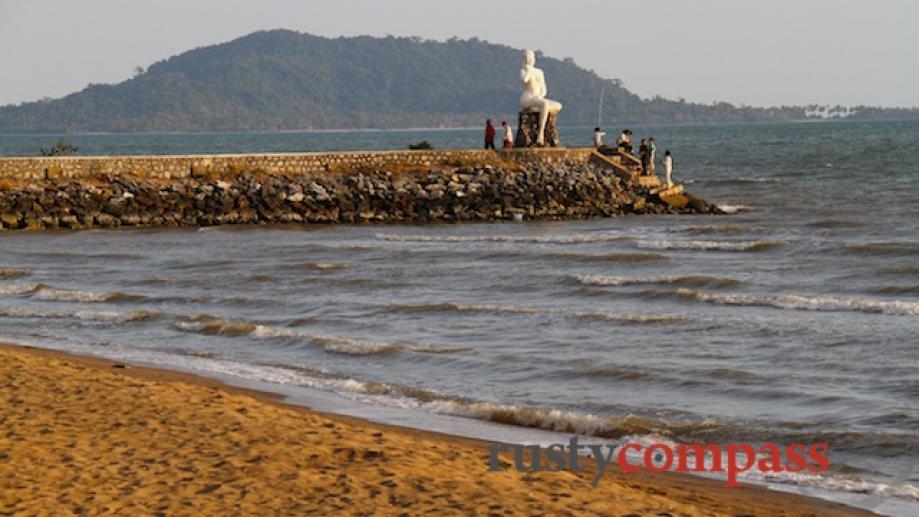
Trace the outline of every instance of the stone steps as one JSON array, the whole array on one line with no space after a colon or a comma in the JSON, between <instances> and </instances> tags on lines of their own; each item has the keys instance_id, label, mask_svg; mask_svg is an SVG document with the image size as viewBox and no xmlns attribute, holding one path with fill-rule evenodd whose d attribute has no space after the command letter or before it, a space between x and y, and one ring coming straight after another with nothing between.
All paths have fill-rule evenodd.
<instances>
[{"instance_id":1,"label":"stone steps","mask_svg":"<svg viewBox=\"0 0 919 517\"><path fill-rule=\"evenodd\" d=\"M680 194L684 192L684 189L682 185L676 185L672 187L668 187L661 185L662 186L650 189L650 194L655 195L661 195Z\"/></svg>"},{"instance_id":2,"label":"stone steps","mask_svg":"<svg viewBox=\"0 0 919 517\"><path fill-rule=\"evenodd\" d=\"M635 179L638 185L642 186L651 187L657 187L661 185L660 179L655 175L651 175L647 176L637 176Z\"/></svg>"}]
</instances>

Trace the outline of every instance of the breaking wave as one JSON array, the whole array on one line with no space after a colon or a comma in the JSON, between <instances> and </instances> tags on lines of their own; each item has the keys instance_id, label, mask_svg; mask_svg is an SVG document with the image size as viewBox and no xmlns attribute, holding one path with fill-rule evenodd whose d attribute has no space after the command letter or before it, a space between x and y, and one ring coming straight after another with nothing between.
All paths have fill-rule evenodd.
<instances>
[{"instance_id":1,"label":"breaking wave","mask_svg":"<svg viewBox=\"0 0 919 517\"><path fill-rule=\"evenodd\" d=\"M146 297L138 295L133 295L117 292L93 292L52 288L47 286L42 286L33 292L33 297L40 300L91 303L139 302L147 299Z\"/></svg>"},{"instance_id":2,"label":"breaking wave","mask_svg":"<svg viewBox=\"0 0 919 517\"><path fill-rule=\"evenodd\" d=\"M608 312L602 311L581 311L550 308L489 304L466 304L451 302L443 302L439 303L391 304L382 306L383 310L390 312L432 312L481 313L503 315L545 315L584 319L602 320L630 324L670 324L683 322L688 319L686 317L673 315L636 314Z\"/></svg>"},{"instance_id":3,"label":"breaking wave","mask_svg":"<svg viewBox=\"0 0 919 517\"><path fill-rule=\"evenodd\" d=\"M888 301L859 298L844 298L828 296L774 295L729 295L710 293L686 289L681 289L676 292L680 296L695 299L699 301L726 305L749 306L763 306L789 310L834 311L848 311L878 313L893 315L919 315L919 302Z\"/></svg>"},{"instance_id":4,"label":"breaking wave","mask_svg":"<svg viewBox=\"0 0 919 517\"><path fill-rule=\"evenodd\" d=\"M408 235L376 234L375 238L383 241L406 242L433 242L452 243L475 242L501 242L547 244L571 244L588 243L611 242L631 239L629 237L617 232L595 232L570 235L546 236L524 236L502 235L470 236L442 236Z\"/></svg>"},{"instance_id":5,"label":"breaking wave","mask_svg":"<svg viewBox=\"0 0 919 517\"><path fill-rule=\"evenodd\" d=\"M702 275L674 275L639 277L631 277L596 275L588 275L577 274L571 276L582 284L597 286L621 286L655 284L670 284L697 286L734 287L743 283L733 278L717 277Z\"/></svg>"},{"instance_id":6,"label":"breaking wave","mask_svg":"<svg viewBox=\"0 0 919 517\"><path fill-rule=\"evenodd\" d=\"M711 251L754 252L766 251L781 246L780 243L769 241L706 241L700 240L678 241L659 240L655 241L639 241L636 246L643 249L674 250Z\"/></svg>"},{"instance_id":7,"label":"breaking wave","mask_svg":"<svg viewBox=\"0 0 919 517\"><path fill-rule=\"evenodd\" d=\"M752 233L761 233L769 231L764 227L750 227L738 225L721 225L717 226L688 226L682 230L688 233L701 235L714 234L729 234Z\"/></svg>"},{"instance_id":8,"label":"breaking wave","mask_svg":"<svg viewBox=\"0 0 919 517\"><path fill-rule=\"evenodd\" d=\"M249 336L255 338L290 338L307 341L312 345L330 352L356 356L375 355L402 351L432 354L442 354L463 352L471 350L470 348L450 348L424 344L379 342L350 338L309 333L301 330L264 325L243 321L231 321L204 314L198 314L184 320L174 322L174 328L183 331L231 337Z\"/></svg>"},{"instance_id":9,"label":"breaking wave","mask_svg":"<svg viewBox=\"0 0 919 517\"><path fill-rule=\"evenodd\" d=\"M32 294L44 287L44 284L9 284L7 285L0 285L0 295L19 295Z\"/></svg>"},{"instance_id":10,"label":"breaking wave","mask_svg":"<svg viewBox=\"0 0 919 517\"><path fill-rule=\"evenodd\" d=\"M715 206L722 211L728 214L732 214L740 212L752 211L756 209L752 206L740 204L732 204L722 203Z\"/></svg>"},{"instance_id":11,"label":"breaking wave","mask_svg":"<svg viewBox=\"0 0 919 517\"><path fill-rule=\"evenodd\" d=\"M10 307L0 307L0 317L19 318L54 319L73 319L87 321L122 323L144 321L152 319L158 316L157 312L140 310L127 313L112 311L92 311L88 310L72 311L67 311Z\"/></svg>"}]
</instances>

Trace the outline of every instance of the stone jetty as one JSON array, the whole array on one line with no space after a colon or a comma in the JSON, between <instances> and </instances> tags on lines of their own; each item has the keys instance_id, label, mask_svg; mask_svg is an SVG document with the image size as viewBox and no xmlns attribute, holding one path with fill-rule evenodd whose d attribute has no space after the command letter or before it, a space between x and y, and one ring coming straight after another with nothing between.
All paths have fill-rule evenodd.
<instances>
[{"instance_id":1,"label":"stone jetty","mask_svg":"<svg viewBox=\"0 0 919 517\"><path fill-rule=\"evenodd\" d=\"M588 149L525 149L502 151L425 151L260 155L22 158L0 158L0 229L39 229L144 226L164 227L272 223L400 223L485 221L509 219L569 219L633 214L718 213L717 207L680 192L676 204L658 185L635 176L628 166Z\"/></svg>"}]
</instances>

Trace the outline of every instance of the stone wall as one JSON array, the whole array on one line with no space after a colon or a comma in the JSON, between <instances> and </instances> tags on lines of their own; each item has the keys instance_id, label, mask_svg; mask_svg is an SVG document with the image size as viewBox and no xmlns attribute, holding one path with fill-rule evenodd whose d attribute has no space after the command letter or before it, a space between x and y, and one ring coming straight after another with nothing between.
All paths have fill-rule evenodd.
<instances>
[{"instance_id":1,"label":"stone wall","mask_svg":"<svg viewBox=\"0 0 919 517\"><path fill-rule=\"evenodd\" d=\"M385 151L373 152L293 153L230 155L114 156L28 157L0 157L0 179L35 180L65 178L84 178L101 175L130 174L140 177L166 179L181 178L204 174L217 175L259 170L271 174L343 172L354 172L378 170L390 168L413 168L459 166L473 164L498 166L509 160L529 162L536 161L547 164L587 160L591 151L588 147L565 149L517 149L493 151L479 150Z\"/></svg>"}]
</instances>

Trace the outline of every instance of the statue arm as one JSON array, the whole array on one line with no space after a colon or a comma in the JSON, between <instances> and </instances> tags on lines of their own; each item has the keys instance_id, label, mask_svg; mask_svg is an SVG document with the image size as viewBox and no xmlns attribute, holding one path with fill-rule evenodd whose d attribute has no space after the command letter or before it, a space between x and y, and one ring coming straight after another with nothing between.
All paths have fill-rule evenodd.
<instances>
[{"instance_id":1,"label":"statue arm","mask_svg":"<svg viewBox=\"0 0 919 517\"><path fill-rule=\"evenodd\" d=\"M521 69L520 74L521 80L524 84L525 83L529 82L531 78L531 68L527 67L525 67Z\"/></svg>"}]
</instances>

